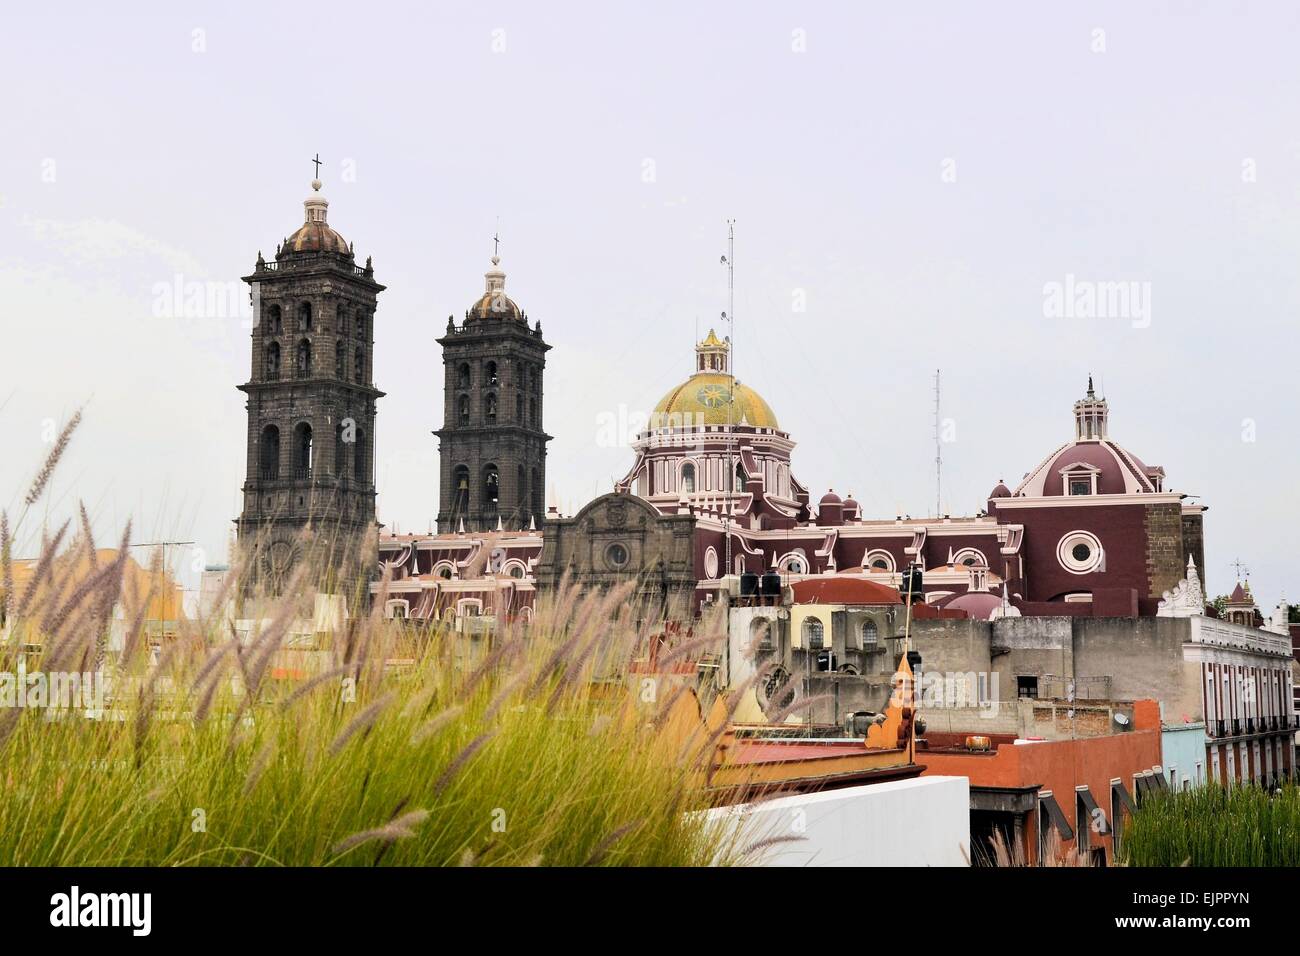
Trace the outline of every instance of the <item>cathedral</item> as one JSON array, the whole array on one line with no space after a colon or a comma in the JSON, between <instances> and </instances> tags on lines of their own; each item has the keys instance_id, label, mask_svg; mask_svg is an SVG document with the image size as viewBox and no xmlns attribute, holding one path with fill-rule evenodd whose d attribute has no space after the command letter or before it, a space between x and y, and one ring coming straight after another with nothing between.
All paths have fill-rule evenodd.
<instances>
[{"instance_id":1,"label":"cathedral","mask_svg":"<svg viewBox=\"0 0 1300 956\"><path fill-rule=\"evenodd\" d=\"M1155 616L1188 601L1188 581L1204 582L1203 506L1166 489L1166 475L1111 437L1109 404L1091 385L1073 405L1068 434L1013 488L999 481L976 516L871 517L851 497L828 491L816 499L793 471L794 436L782 428L773 405L732 373L730 342L711 331L695 347L689 374L663 397L632 446L634 460L610 490L570 516L543 509L548 441L543 421L547 345L541 328L508 293L498 248L479 292L459 323L451 316L438 342L444 365L444 414L436 434L440 457L437 533L379 536L379 569L391 572L387 613L421 619L530 618L539 589L554 588L567 577L598 587L633 580L651 614L683 620L730 599L744 578L776 573L787 583L830 575L896 586L905 567L922 568L925 604L966 616ZM247 396L247 457L239 538L255 554L249 583L275 592L308 549L323 557L310 565L327 569L376 524L373 450L377 400L372 361L379 285L370 259L358 266L352 246L331 226L318 179L304 203L303 223L248 275L255 311Z\"/></svg>"},{"instance_id":2,"label":"cathedral","mask_svg":"<svg viewBox=\"0 0 1300 956\"><path fill-rule=\"evenodd\" d=\"M464 348L469 329L488 320L474 312L442 340L448 379L449 421L465 422L465 437L444 427L442 515L438 535L385 535L380 544L381 563L391 569L390 612L414 617L529 616L538 590L556 587L565 576L600 587L635 579L640 596L666 617L688 618L734 594L741 576L775 572L787 583L835 574L897 587L903 568L922 567L925 603L960 615L987 620L1001 616L1156 616L1183 598L1188 575L1203 583L1203 506L1165 488L1165 469L1149 465L1110 436L1109 405L1091 386L1072 407L1071 436L1049 452L1014 489L998 481L979 515L876 518L864 515L855 499L829 491L816 500L792 471L793 436L782 429L771 403L730 375L730 343L711 332L696 346L692 373L658 403L646 429L633 441L634 461L612 490L568 517L551 512L540 525L524 524L518 496L490 498L489 489L503 481L498 457L485 464L480 442L507 442L514 434L500 424L493 430L480 417L494 388L508 394L507 352L492 342L493 326L480 333L482 344ZM521 430L517 440L544 450L545 433ZM499 368L497 384L484 390L484 369ZM517 321L513 303L497 323ZM530 336L526 327L507 327L509 335ZM483 500L508 504L485 510ZM489 293L500 277L489 272Z\"/></svg>"}]
</instances>

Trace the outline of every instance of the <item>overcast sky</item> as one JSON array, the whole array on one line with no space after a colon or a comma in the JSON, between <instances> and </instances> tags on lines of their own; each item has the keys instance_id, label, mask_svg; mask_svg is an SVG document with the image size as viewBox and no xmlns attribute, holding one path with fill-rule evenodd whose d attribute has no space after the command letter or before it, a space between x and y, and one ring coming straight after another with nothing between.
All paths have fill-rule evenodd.
<instances>
[{"instance_id":1,"label":"overcast sky","mask_svg":"<svg viewBox=\"0 0 1300 956\"><path fill-rule=\"evenodd\" d=\"M999 478L1013 484L1072 433L1071 407L1092 372L1111 403L1111 436L1205 503L1208 590L1229 590L1234 558L1248 565L1261 606L1300 596L1292 529L1299 523L1296 374L1300 190L1300 15L1292 3L756 4L337 4L97 5L73 16L29 3L7 11L0 39L0 323L1 506L15 507L47 449L46 434L84 402L86 418L55 484L48 518L65 518L83 497L105 541L135 514L138 540L195 540L202 554L177 549L182 569L223 559L242 484L250 351L248 319L218 305L188 316L157 291L178 279L219 291L299 225L317 151L332 222L386 285L375 321L380 519L399 530L426 530L437 511L436 429L442 422L442 368L435 337L480 294L498 220L508 289L553 344L546 372L547 480L569 513L626 472L632 454L609 437L608 421L645 411L692 370L692 342L726 310L726 219L736 218L736 374L765 397L796 441L795 472L814 492L853 492L870 516L932 513L935 499L933 374L942 369L943 510L974 514ZM1123 283L1120 314L1059 314L1045 289Z\"/></svg>"}]
</instances>

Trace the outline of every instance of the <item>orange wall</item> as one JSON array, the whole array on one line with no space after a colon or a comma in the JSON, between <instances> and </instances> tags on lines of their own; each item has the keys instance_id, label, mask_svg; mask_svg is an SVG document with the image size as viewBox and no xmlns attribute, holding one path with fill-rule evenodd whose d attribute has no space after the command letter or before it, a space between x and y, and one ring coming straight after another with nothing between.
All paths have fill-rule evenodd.
<instances>
[{"instance_id":1,"label":"orange wall","mask_svg":"<svg viewBox=\"0 0 1300 956\"><path fill-rule=\"evenodd\" d=\"M1152 768L1161 762L1161 741L1159 729L1147 729L1121 734L1074 740L1036 742L1022 745L1004 744L991 756L918 751L916 760L925 767L923 774L966 776L973 787L1039 788L1052 791L1071 826L1077 830L1075 790L1076 785L1087 785L1094 799L1110 819L1110 780L1119 777L1132 794L1132 774ZM1036 814L1026 832L1029 848L1036 847ZM1111 847L1109 835L1098 839L1094 834L1091 845Z\"/></svg>"}]
</instances>

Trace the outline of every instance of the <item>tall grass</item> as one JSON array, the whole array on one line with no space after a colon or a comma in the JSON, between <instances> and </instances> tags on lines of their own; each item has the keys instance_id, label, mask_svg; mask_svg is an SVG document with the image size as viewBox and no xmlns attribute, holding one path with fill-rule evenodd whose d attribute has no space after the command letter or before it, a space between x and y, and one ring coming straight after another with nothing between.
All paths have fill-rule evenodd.
<instances>
[{"instance_id":1,"label":"tall grass","mask_svg":"<svg viewBox=\"0 0 1300 956\"><path fill-rule=\"evenodd\" d=\"M292 622L310 602L305 573L256 614L261 627L241 641L220 620L187 622L177 637L152 646L142 627L150 595L125 593L122 562L98 565L84 508L78 533L45 533L31 588L15 589L12 562L16 527L0 518L4 629L0 630L0 673L14 673L21 655L27 671L102 671L109 679L104 710L92 719L77 710L0 707L0 865L313 865L698 865L739 859L703 822L704 782L713 753L662 733L673 692L625 694L630 661L644 655L650 628L636 623L630 587L593 595L568 589L542 607L530 629L505 625L490 641L392 622L364 610L310 653L285 648ZM115 608L125 623L125 646L111 652L105 643ZM39 499L66 438L38 475L25 505ZM295 665L310 661L306 677L285 681L276 666L292 654ZM88 553L92 568L75 578L65 555Z\"/></svg>"},{"instance_id":2,"label":"tall grass","mask_svg":"<svg viewBox=\"0 0 1300 956\"><path fill-rule=\"evenodd\" d=\"M1127 822L1121 841L1121 859L1133 866L1290 867L1300 866L1300 789L1289 783L1275 792L1249 785L1226 789L1216 785L1188 791L1160 794L1146 798L1138 812Z\"/></svg>"}]
</instances>

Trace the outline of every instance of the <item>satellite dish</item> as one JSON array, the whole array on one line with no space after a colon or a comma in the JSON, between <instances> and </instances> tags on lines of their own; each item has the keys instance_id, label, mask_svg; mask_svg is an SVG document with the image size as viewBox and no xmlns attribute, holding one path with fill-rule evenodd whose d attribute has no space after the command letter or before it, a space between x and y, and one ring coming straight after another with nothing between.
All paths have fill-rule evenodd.
<instances>
[{"instance_id":1,"label":"satellite dish","mask_svg":"<svg viewBox=\"0 0 1300 956\"><path fill-rule=\"evenodd\" d=\"M1116 724L1121 727L1125 727L1129 725L1130 719L1126 714L1120 713L1116 713L1113 718Z\"/></svg>"}]
</instances>

